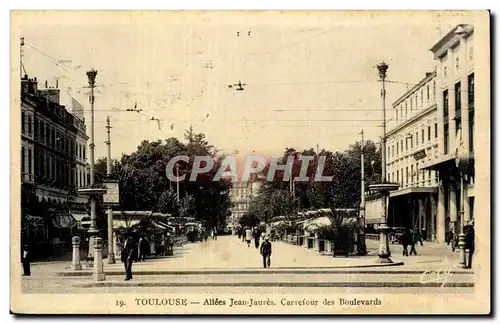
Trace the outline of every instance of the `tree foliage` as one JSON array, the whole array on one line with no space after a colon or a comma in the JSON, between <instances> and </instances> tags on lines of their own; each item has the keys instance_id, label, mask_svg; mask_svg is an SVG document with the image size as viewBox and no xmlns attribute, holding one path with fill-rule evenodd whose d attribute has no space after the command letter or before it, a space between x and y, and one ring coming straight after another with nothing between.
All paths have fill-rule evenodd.
<instances>
[{"instance_id":1,"label":"tree foliage","mask_svg":"<svg viewBox=\"0 0 500 324\"><path fill-rule=\"evenodd\" d=\"M312 149L300 151L292 148L286 148L278 163L283 165L289 162L288 158L292 157L292 178L299 177L302 165L301 156L311 156L315 158L309 162L306 175L309 179L305 181L297 181L293 182L284 178L284 171L277 171L273 181L265 182L257 196L251 201L249 211L255 214L262 220L269 220L277 216L285 216L289 218L298 211L313 210L330 206L335 206L339 208L358 208L361 200L361 142L356 142L343 152L332 152L324 150L318 153ZM380 151L375 143L367 141L364 147L364 160L366 185L378 181L376 175L381 173L381 158ZM314 181L320 160L324 161L322 175L332 177L331 181ZM269 165L263 169L263 175L267 176L269 169Z\"/></svg>"}]
</instances>

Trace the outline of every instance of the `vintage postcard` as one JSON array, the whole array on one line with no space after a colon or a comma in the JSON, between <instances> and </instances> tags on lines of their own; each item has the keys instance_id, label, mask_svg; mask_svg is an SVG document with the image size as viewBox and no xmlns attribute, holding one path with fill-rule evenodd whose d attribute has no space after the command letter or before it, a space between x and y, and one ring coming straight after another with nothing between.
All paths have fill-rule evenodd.
<instances>
[{"instance_id":1,"label":"vintage postcard","mask_svg":"<svg viewBox=\"0 0 500 324\"><path fill-rule=\"evenodd\" d=\"M20 314L485 314L491 313L490 192L490 13L483 11L11 11L11 311Z\"/></svg>"}]
</instances>

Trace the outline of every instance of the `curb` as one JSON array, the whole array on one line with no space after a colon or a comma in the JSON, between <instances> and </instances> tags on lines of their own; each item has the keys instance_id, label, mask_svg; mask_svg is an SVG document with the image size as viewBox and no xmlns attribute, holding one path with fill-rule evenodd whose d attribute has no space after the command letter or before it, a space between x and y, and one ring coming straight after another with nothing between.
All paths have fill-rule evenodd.
<instances>
[{"instance_id":1,"label":"curb","mask_svg":"<svg viewBox=\"0 0 500 324\"><path fill-rule=\"evenodd\" d=\"M133 271L134 276L157 276L184 275L227 275L250 274L325 274L329 273L334 274L415 274L421 274L425 272L425 269L419 270L354 270L353 268L360 268L358 267L351 267L353 270L349 270L349 267L339 268L317 268L309 270L306 268L302 269L292 268L276 268L267 270L263 269L235 270L227 269L175 270L153 270ZM67 272L57 272L55 276L66 277L90 277L94 273L91 271L69 271ZM110 276L119 275L125 275L125 271L104 271L105 274ZM473 275L473 272L457 270L453 270L449 274L454 274Z\"/></svg>"},{"instance_id":2,"label":"curb","mask_svg":"<svg viewBox=\"0 0 500 324\"><path fill-rule=\"evenodd\" d=\"M317 283L313 282L283 282L279 283L257 282L225 283L186 283L152 282L99 282L95 283L74 285L74 287L84 288L101 287L282 287L287 288L302 287L321 288L319 287L356 288L439 288L443 287L452 288L470 288L474 287L474 283L457 282L444 284L437 282L429 282L425 283L415 282L332 282Z\"/></svg>"}]
</instances>

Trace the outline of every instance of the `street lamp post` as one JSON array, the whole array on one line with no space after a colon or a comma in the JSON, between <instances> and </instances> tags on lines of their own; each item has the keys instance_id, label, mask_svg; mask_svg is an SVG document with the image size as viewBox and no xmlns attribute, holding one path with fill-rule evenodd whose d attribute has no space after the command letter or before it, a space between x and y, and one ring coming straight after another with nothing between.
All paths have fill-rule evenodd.
<instances>
[{"instance_id":1,"label":"street lamp post","mask_svg":"<svg viewBox=\"0 0 500 324\"><path fill-rule=\"evenodd\" d=\"M94 103L95 99L94 95L95 81L97 74L96 70L93 69L86 72L88 79L89 86L91 90L90 98L91 112L91 123L90 142L89 146L90 150L90 183L91 189L95 184L94 157L95 148L94 139ZM93 248L94 238L98 232L96 221L96 202L95 197L92 193L90 196L91 212L91 224L88 233L90 234L89 243L90 244L89 251L89 255L91 252L93 257L94 248Z\"/></svg>"},{"instance_id":2,"label":"street lamp post","mask_svg":"<svg viewBox=\"0 0 500 324\"><path fill-rule=\"evenodd\" d=\"M370 186L370 190L377 191L382 195L382 216L380 224L378 227L380 234L379 248L378 255L379 257L376 263L394 263L390 258L391 254L389 246L389 242L388 233L390 229L387 224L388 205L387 202L390 191L398 189L398 185L394 183L388 183L386 177L386 114L385 103L386 95L385 84L388 66L384 61L377 65L380 79L382 85L381 94L383 110L383 133L381 141L382 171L381 182Z\"/></svg>"},{"instance_id":3,"label":"street lamp post","mask_svg":"<svg viewBox=\"0 0 500 324\"><path fill-rule=\"evenodd\" d=\"M361 134L362 137L361 142L361 201L359 214L358 225L358 238L357 251L358 255L366 255L365 229L365 204L366 206L365 197L365 180L364 157L364 132L362 129Z\"/></svg>"}]
</instances>

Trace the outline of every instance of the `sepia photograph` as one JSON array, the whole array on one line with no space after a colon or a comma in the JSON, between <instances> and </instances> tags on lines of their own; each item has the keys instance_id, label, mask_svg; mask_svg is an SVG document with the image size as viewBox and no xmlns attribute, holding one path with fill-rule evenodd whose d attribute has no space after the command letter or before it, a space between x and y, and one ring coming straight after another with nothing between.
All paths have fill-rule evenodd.
<instances>
[{"instance_id":1,"label":"sepia photograph","mask_svg":"<svg viewBox=\"0 0 500 324\"><path fill-rule=\"evenodd\" d=\"M10 11L10 192L10 311L17 314L264 314L342 314L346 315L395 314L491 314L490 52L490 12L485 11L25 11Z\"/></svg>"}]
</instances>

